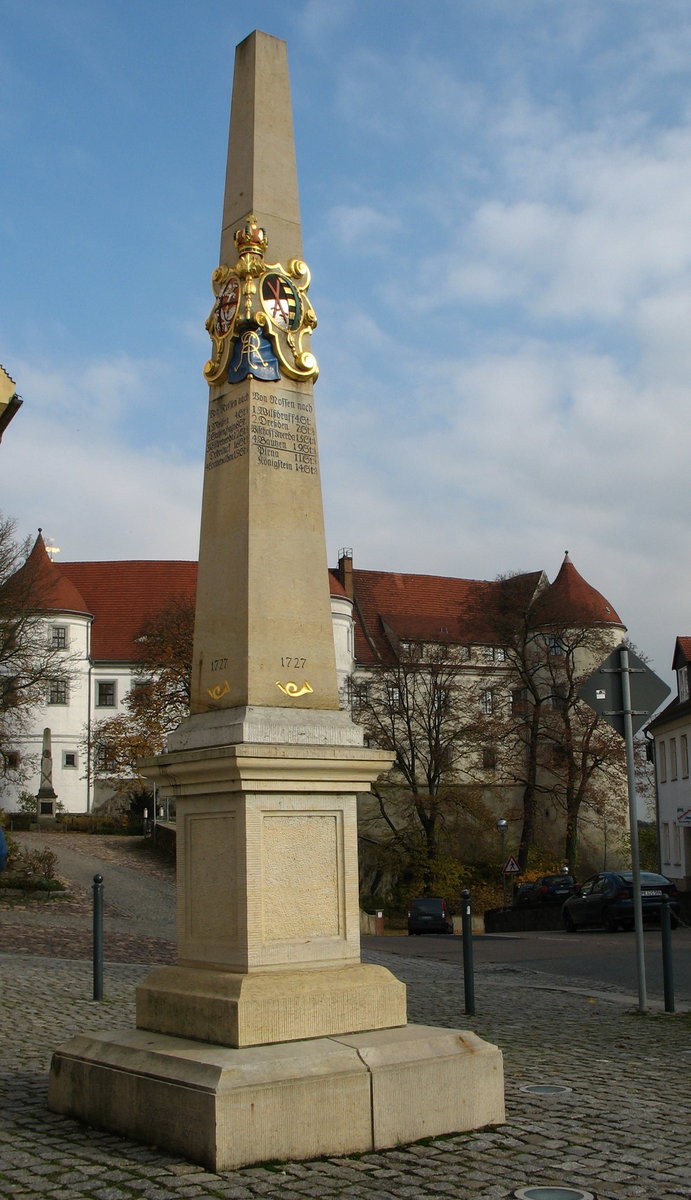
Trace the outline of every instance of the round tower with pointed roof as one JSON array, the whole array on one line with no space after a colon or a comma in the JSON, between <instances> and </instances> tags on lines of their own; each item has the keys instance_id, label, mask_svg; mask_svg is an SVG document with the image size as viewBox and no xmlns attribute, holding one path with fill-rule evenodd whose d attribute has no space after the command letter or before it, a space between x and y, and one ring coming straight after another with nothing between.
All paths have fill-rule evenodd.
<instances>
[{"instance_id":1,"label":"round tower with pointed roof","mask_svg":"<svg viewBox=\"0 0 691 1200\"><path fill-rule=\"evenodd\" d=\"M616 611L606 598L583 578L573 564L567 550L556 579L540 595L535 608L544 624L559 624L573 626L610 626L618 631L616 642L620 642L626 629Z\"/></svg>"},{"instance_id":2,"label":"round tower with pointed roof","mask_svg":"<svg viewBox=\"0 0 691 1200\"><path fill-rule=\"evenodd\" d=\"M9 582L18 607L44 623L47 646L70 675L46 681L45 701L37 707L31 732L16 733L12 749L29 769L27 778L22 780L21 787L36 793L41 781L40 765L44 739L44 730L48 730L52 748L53 787L66 811L84 811L84 780L87 764L83 759L82 740L85 727L89 725L90 651L90 630L93 617L78 587L63 574L50 558L40 529L26 560ZM3 784L0 805L11 810L17 809L19 784L8 777Z\"/></svg>"}]
</instances>

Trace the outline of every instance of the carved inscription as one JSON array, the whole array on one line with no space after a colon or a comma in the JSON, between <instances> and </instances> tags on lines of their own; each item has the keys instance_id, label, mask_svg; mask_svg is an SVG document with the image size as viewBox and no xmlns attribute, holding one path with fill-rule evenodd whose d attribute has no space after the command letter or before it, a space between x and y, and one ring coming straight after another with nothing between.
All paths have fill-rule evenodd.
<instances>
[{"instance_id":1,"label":"carved inscription","mask_svg":"<svg viewBox=\"0 0 691 1200\"><path fill-rule=\"evenodd\" d=\"M246 390L238 396L225 396L214 404L209 421L206 454L206 471L246 456L251 447L258 465L277 471L301 474L317 474L317 446L312 404L306 399L286 395L278 392L267 395L255 389L250 393Z\"/></svg>"},{"instance_id":2,"label":"carved inscription","mask_svg":"<svg viewBox=\"0 0 691 1200\"><path fill-rule=\"evenodd\" d=\"M266 395L254 390L252 394L250 432L252 445L256 448L259 463L272 469L307 474L317 474L317 459L316 440L312 404L305 399L287 396L280 393Z\"/></svg>"},{"instance_id":3,"label":"carved inscription","mask_svg":"<svg viewBox=\"0 0 691 1200\"><path fill-rule=\"evenodd\" d=\"M225 397L215 403L210 416L208 429L205 468L209 470L246 455L248 451L248 410L249 394L246 390L242 395Z\"/></svg>"}]
</instances>

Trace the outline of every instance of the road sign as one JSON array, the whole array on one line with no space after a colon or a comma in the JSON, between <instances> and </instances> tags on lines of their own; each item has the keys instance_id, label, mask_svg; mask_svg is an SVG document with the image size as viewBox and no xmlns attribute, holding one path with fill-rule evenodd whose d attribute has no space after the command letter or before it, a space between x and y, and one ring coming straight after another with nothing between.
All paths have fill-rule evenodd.
<instances>
[{"instance_id":1,"label":"road sign","mask_svg":"<svg viewBox=\"0 0 691 1200\"><path fill-rule=\"evenodd\" d=\"M623 642L591 675L580 688L578 694L594 711L603 717L624 738L625 744L633 884L633 899L639 1002L639 1010L645 1011L647 1004L642 914L640 858L639 854L634 745L634 735L654 713L670 691L669 687L646 666Z\"/></svg>"},{"instance_id":2,"label":"road sign","mask_svg":"<svg viewBox=\"0 0 691 1200\"><path fill-rule=\"evenodd\" d=\"M507 860L502 870L502 874L506 875L519 874L521 873L521 868L512 854Z\"/></svg>"},{"instance_id":3,"label":"road sign","mask_svg":"<svg viewBox=\"0 0 691 1200\"><path fill-rule=\"evenodd\" d=\"M691 808L677 808L677 825L691 825Z\"/></svg>"},{"instance_id":4,"label":"road sign","mask_svg":"<svg viewBox=\"0 0 691 1200\"><path fill-rule=\"evenodd\" d=\"M620 735L624 736L624 706L621 660L621 648L616 648L588 678L577 693L595 712L604 717ZM628 672L630 684L632 733L637 733L669 694L671 689L640 659L628 648Z\"/></svg>"}]
</instances>

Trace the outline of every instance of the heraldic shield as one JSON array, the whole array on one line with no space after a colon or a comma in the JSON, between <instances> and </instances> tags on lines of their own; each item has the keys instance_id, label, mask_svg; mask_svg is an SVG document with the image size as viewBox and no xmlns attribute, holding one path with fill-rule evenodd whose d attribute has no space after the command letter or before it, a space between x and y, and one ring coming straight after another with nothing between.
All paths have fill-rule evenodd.
<instances>
[{"instance_id":1,"label":"heraldic shield","mask_svg":"<svg viewBox=\"0 0 691 1200\"><path fill-rule=\"evenodd\" d=\"M209 384L238 383L248 376L266 380L278 380L282 373L295 380L316 380L318 367L315 357L304 345L304 341L316 326L317 320L307 294L311 276L306 263L300 259L291 259L286 267L263 262L269 239L251 214L245 224L234 236L239 256L235 267L219 266L211 277L215 300L206 325L213 344L212 358L205 364L204 374Z\"/></svg>"}]
</instances>

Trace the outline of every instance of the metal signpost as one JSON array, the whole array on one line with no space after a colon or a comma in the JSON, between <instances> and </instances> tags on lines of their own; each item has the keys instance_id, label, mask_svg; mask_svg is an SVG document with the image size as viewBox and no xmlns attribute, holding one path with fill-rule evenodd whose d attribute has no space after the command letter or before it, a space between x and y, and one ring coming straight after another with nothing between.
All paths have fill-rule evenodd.
<instances>
[{"instance_id":1,"label":"metal signpost","mask_svg":"<svg viewBox=\"0 0 691 1200\"><path fill-rule=\"evenodd\" d=\"M625 740L633 883L633 890L639 1005L641 1012L647 1007L640 873L633 738L669 694L671 689L632 651L623 645L613 651L589 677L579 690L579 697L608 722Z\"/></svg>"}]
</instances>

